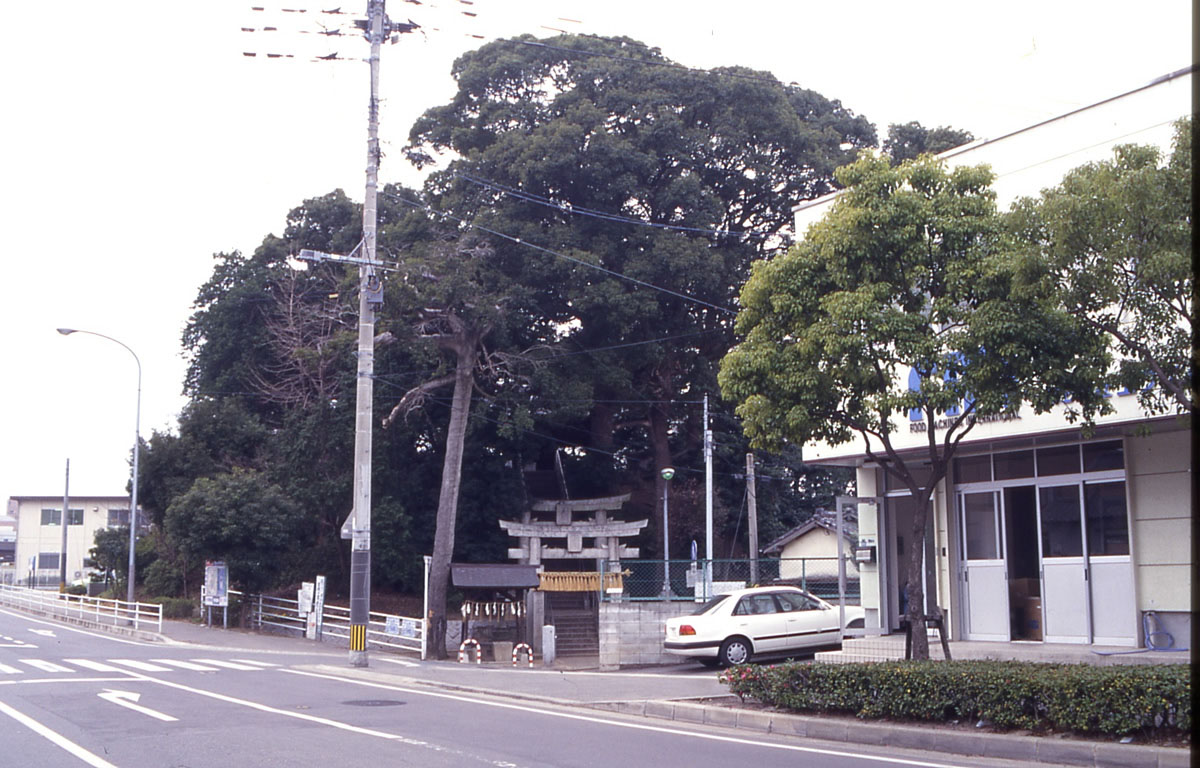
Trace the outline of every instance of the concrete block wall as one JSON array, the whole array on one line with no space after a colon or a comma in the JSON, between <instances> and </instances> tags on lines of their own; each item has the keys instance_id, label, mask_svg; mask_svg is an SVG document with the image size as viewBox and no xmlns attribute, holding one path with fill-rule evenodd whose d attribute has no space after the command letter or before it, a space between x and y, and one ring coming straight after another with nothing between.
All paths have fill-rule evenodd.
<instances>
[{"instance_id":1,"label":"concrete block wall","mask_svg":"<svg viewBox=\"0 0 1200 768\"><path fill-rule=\"evenodd\" d=\"M664 623L667 619L692 613L698 605L693 602L624 601L601 603L599 610L599 661L601 669L611 670L626 666L674 663L685 661L682 657L668 655L663 652Z\"/></svg>"}]
</instances>

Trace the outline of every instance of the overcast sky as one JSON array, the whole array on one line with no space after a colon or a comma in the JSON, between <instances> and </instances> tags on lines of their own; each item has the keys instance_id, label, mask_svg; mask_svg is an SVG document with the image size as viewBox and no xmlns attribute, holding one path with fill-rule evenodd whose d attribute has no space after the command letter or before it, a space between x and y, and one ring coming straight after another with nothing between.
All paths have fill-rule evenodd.
<instances>
[{"instance_id":1,"label":"overcast sky","mask_svg":"<svg viewBox=\"0 0 1200 768\"><path fill-rule=\"evenodd\" d=\"M304 199L341 188L360 201L364 182L367 69L361 61L313 63L313 53L362 59L367 43L300 33L363 15L365 0L342 3L347 17L318 14L337 5L286 0L285 7L310 8L308 14L251 11L255 2L152 0L62 0L56 3L6 4L0 38L4 247L0 317L0 495L62 495L65 461L71 459L71 495L124 494L135 420L136 368L128 352L98 337L55 334L55 327L77 327L117 338L137 352L142 364L141 434L172 428L183 402L180 335L215 252L252 251L267 233L281 233L286 212ZM655 46L675 61L694 68L745 65L820 92L875 123L882 139L888 123L918 120L928 126L951 125L988 138L1147 83L1191 62L1191 4L1185 0L978 3L869 0L852 4L790 0L556 0L440 0L419 4L391 0L389 16L416 21L423 29L384 49L381 83L384 162L380 181L420 182L398 156L410 126L423 110L448 101L454 89L449 71L455 56L490 39L527 32L546 37L558 29L601 35L622 34ZM294 53L295 60L248 59L244 51ZM240 28L278 25L273 34L240 32Z\"/></svg>"}]
</instances>

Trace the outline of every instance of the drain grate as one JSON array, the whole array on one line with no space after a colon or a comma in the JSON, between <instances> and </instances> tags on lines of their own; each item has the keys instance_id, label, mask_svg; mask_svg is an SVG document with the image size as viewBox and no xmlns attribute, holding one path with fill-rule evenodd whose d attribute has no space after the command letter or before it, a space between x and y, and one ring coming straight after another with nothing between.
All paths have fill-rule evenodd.
<instances>
[{"instance_id":1,"label":"drain grate","mask_svg":"<svg viewBox=\"0 0 1200 768\"><path fill-rule=\"evenodd\" d=\"M343 702L343 704L351 706L370 707L401 706L407 702L397 700L369 699L366 700L352 700Z\"/></svg>"}]
</instances>

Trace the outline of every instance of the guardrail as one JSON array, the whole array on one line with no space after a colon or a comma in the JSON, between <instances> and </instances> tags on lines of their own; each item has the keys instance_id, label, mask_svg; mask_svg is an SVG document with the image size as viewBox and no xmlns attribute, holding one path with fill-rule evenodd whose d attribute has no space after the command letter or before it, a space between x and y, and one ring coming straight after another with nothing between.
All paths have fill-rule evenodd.
<instances>
[{"instance_id":1,"label":"guardrail","mask_svg":"<svg viewBox=\"0 0 1200 768\"><path fill-rule=\"evenodd\" d=\"M19 609L51 616L104 625L121 626L131 626L135 629L152 628L157 632L162 632L162 606L157 604L134 602L53 592L9 585L0 584L0 605L8 605Z\"/></svg>"}]
</instances>

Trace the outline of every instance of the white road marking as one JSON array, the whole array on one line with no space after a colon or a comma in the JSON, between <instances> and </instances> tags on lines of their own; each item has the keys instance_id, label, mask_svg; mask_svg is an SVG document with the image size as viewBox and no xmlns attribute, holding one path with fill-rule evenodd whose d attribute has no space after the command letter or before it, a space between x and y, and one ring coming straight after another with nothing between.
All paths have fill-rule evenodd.
<instances>
[{"instance_id":1,"label":"white road marking","mask_svg":"<svg viewBox=\"0 0 1200 768\"><path fill-rule=\"evenodd\" d=\"M0 712L8 716L66 751L94 768L118 768L112 764L61 735L8 705L0 701Z\"/></svg>"},{"instance_id":2,"label":"white road marking","mask_svg":"<svg viewBox=\"0 0 1200 768\"><path fill-rule=\"evenodd\" d=\"M219 671L216 667L199 664L187 661L172 659L151 659L151 661L157 663L192 671L203 671L210 672Z\"/></svg>"},{"instance_id":3,"label":"white road marking","mask_svg":"<svg viewBox=\"0 0 1200 768\"><path fill-rule=\"evenodd\" d=\"M155 672L163 672L172 671L166 667L137 660L125 659L106 659L111 663L144 671Z\"/></svg>"},{"instance_id":4,"label":"white road marking","mask_svg":"<svg viewBox=\"0 0 1200 768\"><path fill-rule=\"evenodd\" d=\"M36 634L47 637L55 637L54 631L50 630L30 629L29 631Z\"/></svg>"},{"instance_id":5,"label":"white road marking","mask_svg":"<svg viewBox=\"0 0 1200 768\"><path fill-rule=\"evenodd\" d=\"M0 664L0 673L7 674L19 674L23 673L23 670L3 664Z\"/></svg>"},{"instance_id":6,"label":"white road marking","mask_svg":"<svg viewBox=\"0 0 1200 768\"><path fill-rule=\"evenodd\" d=\"M380 656L376 656L377 660L408 667L419 667L420 663L399 659L394 659Z\"/></svg>"},{"instance_id":7,"label":"white road marking","mask_svg":"<svg viewBox=\"0 0 1200 768\"><path fill-rule=\"evenodd\" d=\"M261 671L262 667L254 666L248 664L212 659L192 659L194 661L205 664L209 664L229 669L248 671Z\"/></svg>"},{"instance_id":8,"label":"white road marking","mask_svg":"<svg viewBox=\"0 0 1200 768\"><path fill-rule=\"evenodd\" d=\"M0 609L0 614L7 615L27 621L57 627L59 631L67 631L121 643L140 646L148 646L153 644L115 637L108 634L92 632L76 628L63 626L57 623L33 618L24 614L12 612L8 610Z\"/></svg>"},{"instance_id":9,"label":"white road marking","mask_svg":"<svg viewBox=\"0 0 1200 768\"><path fill-rule=\"evenodd\" d=\"M128 673L123 677L69 677L47 678L31 678L0 680L0 686L39 684L60 684L109 682L128 683L131 679L128 675L133 673Z\"/></svg>"},{"instance_id":10,"label":"white road marking","mask_svg":"<svg viewBox=\"0 0 1200 768\"><path fill-rule=\"evenodd\" d=\"M279 667L280 665L268 662L254 660L238 659L232 659L229 661L267 668Z\"/></svg>"},{"instance_id":11,"label":"white road marking","mask_svg":"<svg viewBox=\"0 0 1200 768\"><path fill-rule=\"evenodd\" d=\"M136 703L140 698L140 694L138 693L110 689L97 694L102 699L165 722L179 721L177 718L143 706Z\"/></svg>"},{"instance_id":12,"label":"white road marking","mask_svg":"<svg viewBox=\"0 0 1200 768\"><path fill-rule=\"evenodd\" d=\"M39 659L18 659L19 662L30 666L45 672L74 672L74 670L51 662Z\"/></svg>"},{"instance_id":13,"label":"white road marking","mask_svg":"<svg viewBox=\"0 0 1200 768\"><path fill-rule=\"evenodd\" d=\"M872 754L761 741L669 727L619 721L597 716L585 715L542 709L526 705L486 700L462 695L409 688L293 669L285 669L279 671L292 674L332 680L415 695L421 695L458 701L496 708L508 709L566 719L610 725L616 727L670 734L706 740L804 753L856 758L864 760L924 768L966 768L960 765L881 756Z\"/></svg>"},{"instance_id":14,"label":"white road marking","mask_svg":"<svg viewBox=\"0 0 1200 768\"><path fill-rule=\"evenodd\" d=\"M68 658L63 661L82 667L96 671L107 672L124 672L125 670L100 662L88 659Z\"/></svg>"}]
</instances>

